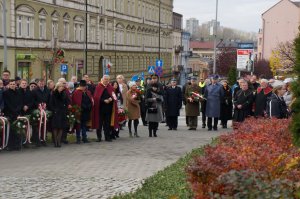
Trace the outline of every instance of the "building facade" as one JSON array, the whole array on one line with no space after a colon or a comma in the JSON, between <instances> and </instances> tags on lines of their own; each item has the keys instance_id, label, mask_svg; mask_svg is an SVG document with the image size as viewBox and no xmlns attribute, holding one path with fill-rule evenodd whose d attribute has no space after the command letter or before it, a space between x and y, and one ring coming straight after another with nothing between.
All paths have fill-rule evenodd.
<instances>
[{"instance_id":1,"label":"building facade","mask_svg":"<svg viewBox=\"0 0 300 199\"><path fill-rule=\"evenodd\" d=\"M166 78L171 74L172 66L172 48L173 44L172 35L173 0L68 0L6 0L8 13L7 14L8 56L8 68L13 74L29 80L38 77L58 79L61 75L61 65L67 65L68 70L65 76L69 79L73 74L79 77L86 72L95 82L106 72L114 78L118 74L123 74L127 78L143 72L146 74L148 66L155 65L155 61L160 57L164 62L164 73ZM0 54L0 63L3 63L3 51L1 47ZM0 46L3 46L3 39L1 35ZM3 4L0 0L0 10ZM2 27L2 20L0 20L0 27Z\"/></svg>"},{"instance_id":2,"label":"building facade","mask_svg":"<svg viewBox=\"0 0 300 199\"><path fill-rule=\"evenodd\" d=\"M186 22L186 29L184 29L188 32L192 35L193 35L198 31L199 25L199 20L198 20L194 18L189 18L191 19L187 19Z\"/></svg>"},{"instance_id":3,"label":"building facade","mask_svg":"<svg viewBox=\"0 0 300 199\"><path fill-rule=\"evenodd\" d=\"M181 85L184 85L186 80L187 75L192 72L189 70L188 64L189 58L192 54L192 52L190 50L190 42L191 34L188 32L183 32L182 35L182 40L183 52L181 54L182 57L181 60L184 71L185 72L181 73L181 82L180 80Z\"/></svg>"},{"instance_id":4,"label":"building facade","mask_svg":"<svg viewBox=\"0 0 300 199\"><path fill-rule=\"evenodd\" d=\"M300 2L293 2L289 0L282 0L262 14L262 28L258 35L258 58L264 59L268 60L271 56L273 51L280 43L284 42L293 41L299 33L300 15Z\"/></svg>"}]
</instances>

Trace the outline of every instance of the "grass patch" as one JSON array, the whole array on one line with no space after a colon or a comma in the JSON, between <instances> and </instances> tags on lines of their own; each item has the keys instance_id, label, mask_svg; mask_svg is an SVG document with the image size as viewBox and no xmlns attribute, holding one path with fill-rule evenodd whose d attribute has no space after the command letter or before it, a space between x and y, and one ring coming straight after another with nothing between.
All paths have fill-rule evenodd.
<instances>
[{"instance_id":1,"label":"grass patch","mask_svg":"<svg viewBox=\"0 0 300 199\"><path fill-rule=\"evenodd\" d=\"M185 169L188 164L192 159L194 157L203 154L203 147L201 148L195 149L184 157L179 159L177 162L160 171L153 176L146 179L142 187L137 190L136 192L123 195L116 196L111 199L188 199L192 198L192 193L187 181L187 177Z\"/></svg>"}]
</instances>

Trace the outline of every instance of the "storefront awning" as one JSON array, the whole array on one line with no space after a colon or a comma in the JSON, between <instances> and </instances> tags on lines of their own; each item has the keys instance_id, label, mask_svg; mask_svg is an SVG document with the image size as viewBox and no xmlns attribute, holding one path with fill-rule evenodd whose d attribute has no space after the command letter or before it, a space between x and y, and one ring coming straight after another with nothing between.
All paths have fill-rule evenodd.
<instances>
[{"instance_id":1,"label":"storefront awning","mask_svg":"<svg viewBox=\"0 0 300 199\"><path fill-rule=\"evenodd\" d=\"M16 57L17 60L35 60L37 57L37 55L33 54L17 54Z\"/></svg>"}]
</instances>

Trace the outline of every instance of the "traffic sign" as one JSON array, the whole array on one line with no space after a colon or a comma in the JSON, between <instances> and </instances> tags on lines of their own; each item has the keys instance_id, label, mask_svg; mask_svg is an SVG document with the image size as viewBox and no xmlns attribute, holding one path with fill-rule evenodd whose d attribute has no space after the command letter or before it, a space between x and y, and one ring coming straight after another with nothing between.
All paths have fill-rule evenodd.
<instances>
[{"instance_id":1,"label":"traffic sign","mask_svg":"<svg viewBox=\"0 0 300 199\"><path fill-rule=\"evenodd\" d=\"M148 73L151 74L155 74L155 67L153 66L148 66Z\"/></svg>"},{"instance_id":2,"label":"traffic sign","mask_svg":"<svg viewBox=\"0 0 300 199\"><path fill-rule=\"evenodd\" d=\"M155 70L155 74L159 76L160 78L163 74L163 70L162 67L156 67Z\"/></svg>"},{"instance_id":3,"label":"traffic sign","mask_svg":"<svg viewBox=\"0 0 300 199\"><path fill-rule=\"evenodd\" d=\"M61 64L61 73L66 74L68 73L68 65L66 64Z\"/></svg>"},{"instance_id":4,"label":"traffic sign","mask_svg":"<svg viewBox=\"0 0 300 199\"><path fill-rule=\"evenodd\" d=\"M163 61L161 60L156 60L156 67L163 67Z\"/></svg>"}]
</instances>

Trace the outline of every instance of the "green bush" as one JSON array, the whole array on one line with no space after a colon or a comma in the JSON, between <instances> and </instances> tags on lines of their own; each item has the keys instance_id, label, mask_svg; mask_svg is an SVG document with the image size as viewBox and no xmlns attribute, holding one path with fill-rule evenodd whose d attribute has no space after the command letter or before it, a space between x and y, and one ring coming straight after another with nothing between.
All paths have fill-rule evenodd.
<instances>
[{"instance_id":1,"label":"green bush","mask_svg":"<svg viewBox=\"0 0 300 199\"><path fill-rule=\"evenodd\" d=\"M293 134L294 145L300 146L300 85L299 87L300 83L300 35L298 35L294 42L296 53L296 63L294 67L294 71L298 78L296 82L293 84L292 88L294 97L297 99L293 104L292 108L294 112L293 115L293 119L291 127L291 130Z\"/></svg>"},{"instance_id":2,"label":"green bush","mask_svg":"<svg viewBox=\"0 0 300 199\"><path fill-rule=\"evenodd\" d=\"M228 73L228 81L229 85L234 85L236 83L237 79L237 71L236 67L231 67Z\"/></svg>"}]
</instances>

